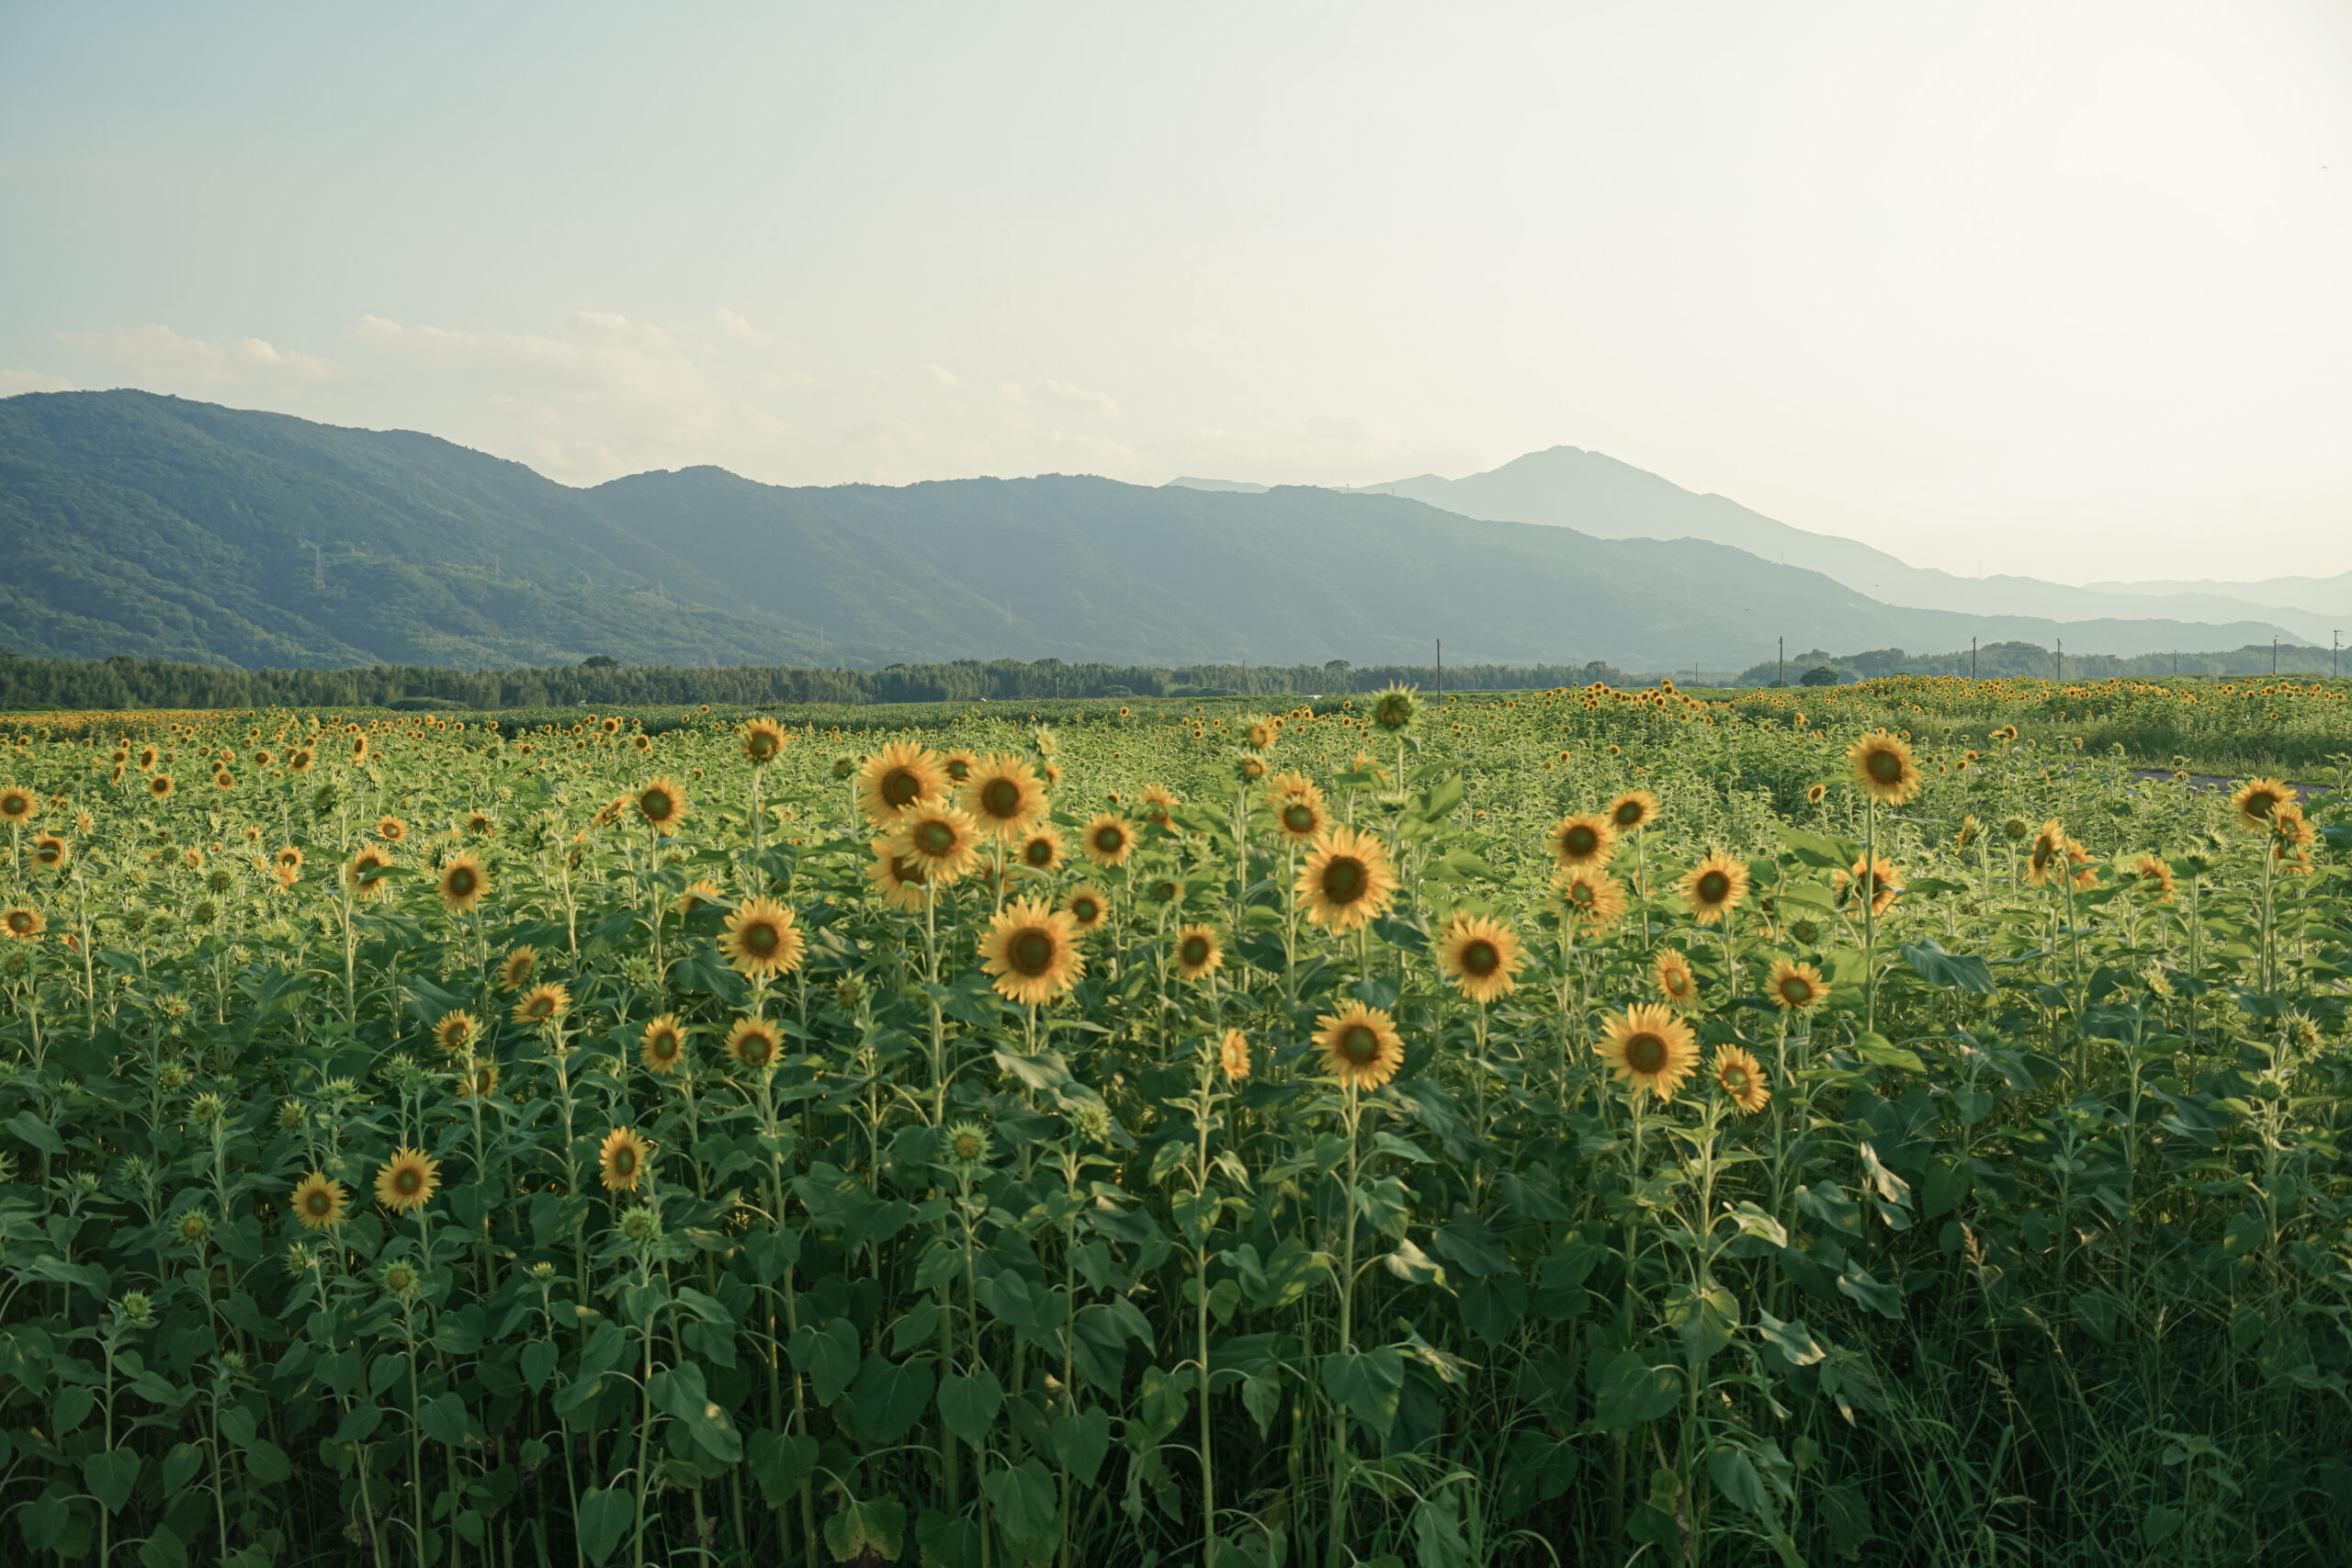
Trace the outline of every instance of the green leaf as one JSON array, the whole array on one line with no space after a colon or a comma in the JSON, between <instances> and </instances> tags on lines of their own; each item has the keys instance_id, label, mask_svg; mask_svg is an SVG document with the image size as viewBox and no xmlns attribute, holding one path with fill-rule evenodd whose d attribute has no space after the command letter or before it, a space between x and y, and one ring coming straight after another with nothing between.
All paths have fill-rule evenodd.
<instances>
[{"instance_id":1,"label":"green leaf","mask_svg":"<svg viewBox=\"0 0 2352 1568\"><path fill-rule=\"evenodd\" d=\"M1371 1351L1343 1351L1326 1356L1320 1363L1320 1380L1325 1392L1340 1406L1385 1439L1392 1429L1401 1397L1404 1372L1402 1355L1393 1348L1385 1348Z\"/></svg>"},{"instance_id":2,"label":"green leaf","mask_svg":"<svg viewBox=\"0 0 2352 1568\"><path fill-rule=\"evenodd\" d=\"M465 1404L456 1393L445 1393L425 1402L419 1412L419 1426L426 1436L453 1448L464 1448L469 1442L469 1423Z\"/></svg>"},{"instance_id":3,"label":"green leaf","mask_svg":"<svg viewBox=\"0 0 2352 1568\"><path fill-rule=\"evenodd\" d=\"M40 1151L52 1156L62 1156L66 1152L66 1145L52 1128L28 1110L13 1116L7 1125L17 1137Z\"/></svg>"},{"instance_id":4,"label":"green leaf","mask_svg":"<svg viewBox=\"0 0 2352 1568\"><path fill-rule=\"evenodd\" d=\"M1738 1325L1738 1303L1730 1292L1719 1285L1697 1292L1686 1285L1674 1288L1665 1300L1665 1320L1676 1328L1683 1344L1687 1363L1694 1369L1699 1368L1731 1342Z\"/></svg>"},{"instance_id":5,"label":"green leaf","mask_svg":"<svg viewBox=\"0 0 2352 1568\"><path fill-rule=\"evenodd\" d=\"M139 1560L143 1568L186 1568L188 1561L186 1546L177 1533L166 1523L159 1522L151 1535L139 1545Z\"/></svg>"},{"instance_id":6,"label":"green leaf","mask_svg":"<svg viewBox=\"0 0 2352 1568\"><path fill-rule=\"evenodd\" d=\"M1916 1073L1925 1073L1925 1066L1919 1057L1910 1050L1897 1046L1881 1034L1871 1032L1863 1034L1856 1041L1855 1049L1865 1061L1876 1066L1896 1068Z\"/></svg>"},{"instance_id":7,"label":"green leaf","mask_svg":"<svg viewBox=\"0 0 2352 1568\"><path fill-rule=\"evenodd\" d=\"M1837 1289L1849 1299L1889 1318L1900 1320L1902 1316L1901 1292L1893 1285L1878 1281L1867 1271L1857 1268L1841 1274L1837 1278Z\"/></svg>"},{"instance_id":8,"label":"green leaf","mask_svg":"<svg viewBox=\"0 0 2352 1568\"><path fill-rule=\"evenodd\" d=\"M879 1443L894 1443L913 1428L932 1402L936 1379L929 1359L919 1357L899 1364L876 1355L866 1359L850 1389L851 1405L857 1422L867 1437Z\"/></svg>"},{"instance_id":9,"label":"green leaf","mask_svg":"<svg viewBox=\"0 0 2352 1568\"><path fill-rule=\"evenodd\" d=\"M948 1428L967 1444L977 1448L986 1443L1003 1404L1002 1388L993 1372L985 1368L974 1374L951 1373L940 1379L936 1399L940 1413Z\"/></svg>"},{"instance_id":10,"label":"green leaf","mask_svg":"<svg viewBox=\"0 0 2352 1568\"><path fill-rule=\"evenodd\" d=\"M1717 1488L1733 1505L1747 1514L1759 1517L1765 1514L1768 1503L1762 1480L1747 1452L1741 1448L1719 1447L1709 1453L1708 1461L1709 1472Z\"/></svg>"},{"instance_id":11,"label":"green leaf","mask_svg":"<svg viewBox=\"0 0 2352 1568\"><path fill-rule=\"evenodd\" d=\"M903 1543L905 1524L904 1506L893 1498L875 1498L861 1502L844 1497L842 1509L826 1521L823 1530L827 1549L838 1562L874 1558L888 1562L898 1561Z\"/></svg>"},{"instance_id":12,"label":"green leaf","mask_svg":"<svg viewBox=\"0 0 2352 1568\"><path fill-rule=\"evenodd\" d=\"M575 1514L577 1537L582 1551L595 1563L601 1564L612 1554L636 1517L634 1496L626 1489L590 1490L581 1499Z\"/></svg>"},{"instance_id":13,"label":"green leaf","mask_svg":"<svg viewBox=\"0 0 2352 1568\"><path fill-rule=\"evenodd\" d=\"M815 1472L819 1458L819 1445L815 1437L805 1434L785 1434L763 1429L752 1434L749 1447L750 1468L764 1499L771 1507L781 1507Z\"/></svg>"},{"instance_id":14,"label":"green leaf","mask_svg":"<svg viewBox=\"0 0 2352 1568\"><path fill-rule=\"evenodd\" d=\"M1802 1367L1814 1364L1825 1359L1826 1351L1801 1320L1784 1323L1760 1308L1758 1314L1757 1332L1765 1339L1777 1348L1792 1365Z\"/></svg>"},{"instance_id":15,"label":"green leaf","mask_svg":"<svg viewBox=\"0 0 2352 1568\"><path fill-rule=\"evenodd\" d=\"M141 1462L137 1454L127 1449L118 1448L91 1453L83 1461L83 1475L89 1493L102 1504L109 1514L119 1514L130 1497L140 1472Z\"/></svg>"},{"instance_id":16,"label":"green leaf","mask_svg":"<svg viewBox=\"0 0 2352 1568\"><path fill-rule=\"evenodd\" d=\"M1847 869L1859 856L1836 841L1784 823L1780 829L1781 838L1790 852L1804 863L1821 868Z\"/></svg>"},{"instance_id":17,"label":"green leaf","mask_svg":"<svg viewBox=\"0 0 2352 1568\"><path fill-rule=\"evenodd\" d=\"M1001 1528L1014 1541L1032 1542L1045 1539L1052 1529L1057 1518L1057 1492L1052 1473L1034 1456L1015 1466L992 1469L982 1486Z\"/></svg>"},{"instance_id":18,"label":"green leaf","mask_svg":"<svg viewBox=\"0 0 2352 1568\"><path fill-rule=\"evenodd\" d=\"M863 1357L856 1327L845 1318L830 1318L820 1328L805 1325L792 1335L786 1348L795 1369L809 1379L817 1404L831 1405L858 1375Z\"/></svg>"},{"instance_id":19,"label":"green leaf","mask_svg":"<svg viewBox=\"0 0 2352 1568\"><path fill-rule=\"evenodd\" d=\"M204 1451L198 1444L182 1442L175 1445L164 1460L161 1473L162 1491L167 1495L178 1493L197 1475L203 1466Z\"/></svg>"},{"instance_id":20,"label":"green leaf","mask_svg":"<svg viewBox=\"0 0 2352 1568\"><path fill-rule=\"evenodd\" d=\"M558 1348L553 1338L534 1339L525 1346L519 1356L519 1370L526 1383L534 1393L543 1389L552 1376L558 1357Z\"/></svg>"},{"instance_id":21,"label":"green leaf","mask_svg":"<svg viewBox=\"0 0 2352 1568\"><path fill-rule=\"evenodd\" d=\"M283 1450L266 1438L257 1437L244 1446L246 1469L255 1482L266 1486L276 1486L283 1483L292 1476L292 1463Z\"/></svg>"},{"instance_id":22,"label":"green leaf","mask_svg":"<svg viewBox=\"0 0 2352 1568\"><path fill-rule=\"evenodd\" d=\"M1595 1428L1604 1431L1627 1429L1639 1422L1657 1419L1674 1409L1682 1396L1683 1383L1681 1371L1670 1363L1653 1366L1640 1350L1629 1349L1618 1353L1603 1369L1596 1396Z\"/></svg>"},{"instance_id":23,"label":"green leaf","mask_svg":"<svg viewBox=\"0 0 2352 1568\"><path fill-rule=\"evenodd\" d=\"M733 1463L742 1456L741 1439L726 1410L709 1397L701 1366L690 1361L657 1372L649 1380L648 1392L653 1404L682 1425L695 1443L720 1463Z\"/></svg>"},{"instance_id":24,"label":"green leaf","mask_svg":"<svg viewBox=\"0 0 2352 1568\"><path fill-rule=\"evenodd\" d=\"M1978 994L1992 994L1996 986L1984 961L1981 957L1947 953L1932 937L1918 943L1903 945L1902 953L1914 970L1931 983Z\"/></svg>"},{"instance_id":25,"label":"green leaf","mask_svg":"<svg viewBox=\"0 0 2352 1568\"><path fill-rule=\"evenodd\" d=\"M1102 1406L1091 1406L1073 1416L1055 1416L1049 1428L1051 1446L1056 1461L1079 1485L1091 1485L1108 1451L1110 1438L1110 1416Z\"/></svg>"}]
</instances>

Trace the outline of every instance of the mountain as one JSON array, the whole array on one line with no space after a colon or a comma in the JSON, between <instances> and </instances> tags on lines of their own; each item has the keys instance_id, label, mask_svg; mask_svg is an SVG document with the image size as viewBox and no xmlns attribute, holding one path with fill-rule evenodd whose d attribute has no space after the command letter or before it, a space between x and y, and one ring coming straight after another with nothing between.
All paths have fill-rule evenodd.
<instances>
[{"instance_id":1,"label":"mountain","mask_svg":"<svg viewBox=\"0 0 2352 1568\"><path fill-rule=\"evenodd\" d=\"M1271 487L1249 482L1194 477L1178 477L1167 482L1171 486L1210 491L1258 494L1263 493Z\"/></svg>"},{"instance_id":2,"label":"mountain","mask_svg":"<svg viewBox=\"0 0 2352 1568\"><path fill-rule=\"evenodd\" d=\"M163 656L242 665L565 663L603 652L629 663L797 662L1054 657L1156 663L1420 660L1437 637L1464 662L1610 660L1651 668L1737 668L1769 653L1781 635L1792 646L1963 648L1970 639L2065 640L2070 655L2237 645L2279 635L2269 624L2216 627L2115 617L2075 623L1894 608L1813 571L1701 539L1602 538L1565 527L1469 518L1408 498L1286 486L1259 492L1142 487L1077 475L883 486L775 487L710 468L639 474L583 491L425 434L351 430L130 391L25 394L0 401L0 642L22 654Z\"/></svg>"},{"instance_id":3,"label":"mountain","mask_svg":"<svg viewBox=\"0 0 2352 1568\"><path fill-rule=\"evenodd\" d=\"M2179 595L2225 594L2233 598L2281 606L2327 621L2330 632L2339 628L2352 636L2352 570L2331 577L2278 577L2249 582L2188 581L2098 582L2086 585L2087 591L2118 598L2154 594ZM2314 637L2326 634L2312 632Z\"/></svg>"},{"instance_id":4,"label":"mountain","mask_svg":"<svg viewBox=\"0 0 2352 1568\"><path fill-rule=\"evenodd\" d=\"M2145 617L2213 623L2274 622L2305 639L2324 641L2352 602L2352 575L2331 581L2340 587L2330 601L2262 592L2271 584L2111 584L2095 591L2017 576L1970 578L1911 565L1859 541L1797 529L1715 494L1700 494L1599 453L1564 446L1521 457L1498 468L1459 479L1426 475L1350 491L1406 496L1471 517L1567 526L1599 537L1695 538L1728 545L1770 560L1811 569L1883 603L1966 614L2056 618Z\"/></svg>"}]
</instances>

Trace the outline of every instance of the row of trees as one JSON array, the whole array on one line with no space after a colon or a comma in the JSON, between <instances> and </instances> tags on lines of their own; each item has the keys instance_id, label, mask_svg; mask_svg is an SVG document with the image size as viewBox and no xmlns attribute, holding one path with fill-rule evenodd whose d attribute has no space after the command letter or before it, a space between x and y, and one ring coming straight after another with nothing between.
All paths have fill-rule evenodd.
<instances>
[{"instance_id":1,"label":"row of trees","mask_svg":"<svg viewBox=\"0 0 2352 1568\"><path fill-rule=\"evenodd\" d=\"M1900 674L2059 678L2062 672L2056 649L2028 642L2007 641L1945 653L1914 655L1897 647L1835 656L1819 649L1791 655L1784 663L1788 683L1823 683ZM2296 675L2329 675L2352 671L2352 659L2315 646L2256 644L2223 651L2176 651L2133 656L2065 654L2062 676L2069 680L2269 674ZM1782 662L1766 660L1740 673L1735 684L1769 685L1781 678Z\"/></svg>"}]
</instances>

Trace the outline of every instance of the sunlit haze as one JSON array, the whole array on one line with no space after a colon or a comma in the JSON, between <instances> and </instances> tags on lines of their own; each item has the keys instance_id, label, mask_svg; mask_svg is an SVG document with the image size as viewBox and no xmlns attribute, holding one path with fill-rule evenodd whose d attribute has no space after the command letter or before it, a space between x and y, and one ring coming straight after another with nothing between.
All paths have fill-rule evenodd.
<instances>
[{"instance_id":1,"label":"sunlit haze","mask_svg":"<svg viewBox=\"0 0 2352 1568\"><path fill-rule=\"evenodd\" d=\"M1865 539L1920 565L2071 580L2339 573L2352 559L2352 8L2338 5L1199 6L6 7L0 32L0 392L130 386L348 424L420 429L525 462L569 484L707 462L784 484L1061 472L1346 484L1474 471L1563 442L1600 451L1801 526Z\"/></svg>"}]
</instances>

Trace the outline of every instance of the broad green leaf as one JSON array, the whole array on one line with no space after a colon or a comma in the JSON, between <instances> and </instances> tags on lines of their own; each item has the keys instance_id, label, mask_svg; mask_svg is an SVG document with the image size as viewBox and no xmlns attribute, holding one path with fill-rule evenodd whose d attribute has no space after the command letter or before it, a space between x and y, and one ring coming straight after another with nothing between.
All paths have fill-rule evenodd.
<instances>
[{"instance_id":1,"label":"broad green leaf","mask_svg":"<svg viewBox=\"0 0 2352 1568\"><path fill-rule=\"evenodd\" d=\"M1001 1528L1015 1542L1035 1542L1048 1537L1057 1518L1057 1493L1052 1473L1034 1456L1012 1467L999 1465L991 1470L982 1486Z\"/></svg>"},{"instance_id":2,"label":"broad green leaf","mask_svg":"<svg viewBox=\"0 0 2352 1568\"><path fill-rule=\"evenodd\" d=\"M1080 1485L1091 1485L1110 1446L1110 1418L1106 1408L1092 1405L1074 1415L1055 1416L1050 1427L1051 1444L1056 1461Z\"/></svg>"},{"instance_id":3,"label":"broad green leaf","mask_svg":"<svg viewBox=\"0 0 2352 1568\"><path fill-rule=\"evenodd\" d=\"M989 1437L1004 1401L1001 1387L993 1372L984 1367L975 1374L950 1373L938 1380L937 1403L943 1419L953 1433L973 1447L982 1446Z\"/></svg>"},{"instance_id":4,"label":"broad green leaf","mask_svg":"<svg viewBox=\"0 0 2352 1568\"><path fill-rule=\"evenodd\" d=\"M582 1550L594 1563L602 1564L614 1551L635 1519L635 1502L632 1494L625 1488L592 1489L582 1496L575 1516L578 1539Z\"/></svg>"},{"instance_id":5,"label":"broad green leaf","mask_svg":"<svg viewBox=\"0 0 2352 1568\"><path fill-rule=\"evenodd\" d=\"M1402 1356L1392 1347L1375 1350L1338 1352L1323 1357L1319 1371L1322 1387L1333 1402L1385 1439L1393 1427L1401 1396L1404 1374Z\"/></svg>"},{"instance_id":6,"label":"broad green leaf","mask_svg":"<svg viewBox=\"0 0 2352 1568\"><path fill-rule=\"evenodd\" d=\"M829 1319L820 1328L805 1325L787 1340L786 1353L796 1370L810 1380L812 1394L819 1405L831 1405L859 1373L863 1356L856 1327L845 1318Z\"/></svg>"},{"instance_id":7,"label":"broad green leaf","mask_svg":"<svg viewBox=\"0 0 2352 1568\"><path fill-rule=\"evenodd\" d=\"M763 1429L753 1433L749 1445L750 1468L763 1497L770 1506L780 1508L815 1472L819 1457L819 1445L816 1438L804 1434L785 1434Z\"/></svg>"},{"instance_id":8,"label":"broad green leaf","mask_svg":"<svg viewBox=\"0 0 2352 1568\"><path fill-rule=\"evenodd\" d=\"M919 1357L896 1364L880 1356L872 1356L862 1366L850 1390L851 1406L859 1426L869 1438L879 1443L895 1443L914 1427L931 1404L935 1387L935 1374L928 1358Z\"/></svg>"},{"instance_id":9,"label":"broad green leaf","mask_svg":"<svg viewBox=\"0 0 2352 1568\"><path fill-rule=\"evenodd\" d=\"M83 1461L83 1475L90 1494L102 1504L109 1514L119 1514L130 1497L140 1472L141 1462L138 1455L128 1449L118 1448L91 1453Z\"/></svg>"}]
</instances>

